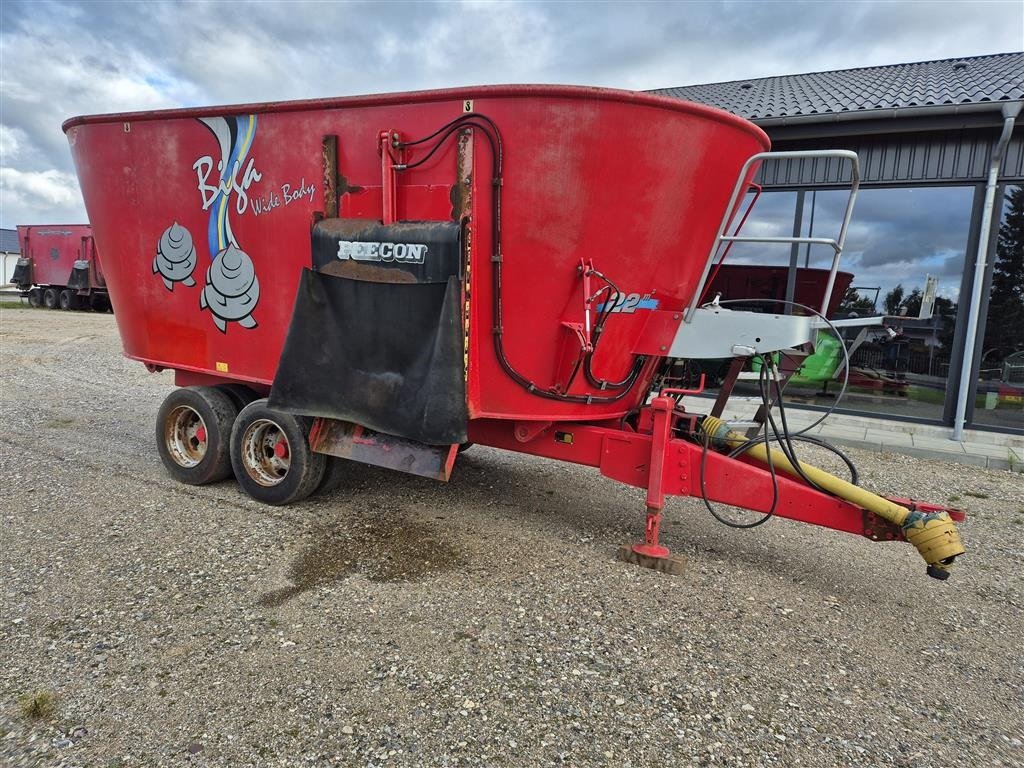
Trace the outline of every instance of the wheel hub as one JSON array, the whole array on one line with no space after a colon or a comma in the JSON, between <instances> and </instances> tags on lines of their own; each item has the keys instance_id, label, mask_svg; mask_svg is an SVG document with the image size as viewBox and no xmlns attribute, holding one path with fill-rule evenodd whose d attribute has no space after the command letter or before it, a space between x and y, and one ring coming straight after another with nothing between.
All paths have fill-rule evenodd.
<instances>
[{"instance_id":1,"label":"wheel hub","mask_svg":"<svg viewBox=\"0 0 1024 768\"><path fill-rule=\"evenodd\" d=\"M169 413L165 422L164 437L167 450L173 461L182 467L189 468L198 465L205 457L208 446L208 434L206 426L200 414L191 407L183 405L175 408Z\"/></svg>"},{"instance_id":2,"label":"wheel hub","mask_svg":"<svg viewBox=\"0 0 1024 768\"><path fill-rule=\"evenodd\" d=\"M243 466L246 472L255 482L267 487L278 485L285 479L290 468L291 451L287 438L279 425L269 419L258 419L247 427L241 439L241 456Z\"/></svg>"}]
</instances>

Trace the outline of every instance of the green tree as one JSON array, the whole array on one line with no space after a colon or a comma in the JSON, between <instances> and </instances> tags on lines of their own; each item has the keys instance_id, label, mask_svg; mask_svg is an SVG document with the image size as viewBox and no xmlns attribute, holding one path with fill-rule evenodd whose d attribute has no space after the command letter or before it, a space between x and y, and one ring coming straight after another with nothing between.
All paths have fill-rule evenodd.
<instances>
[{"instance_id":1,"label":"green tree","mask_svg":"<svg viewBox=\"0 0 1024 768\"><path fill-rule=\"evenodd\" d=\"M999 228L984 342L984 354L990 359L1000 361L1013 352L1024 348L1024 186L1017 186L1012 188L1007 196L1002 222Z\"/></svg>"},{"instance_id":2,"label":"green tree","mask_svg":"<svg viewBox=\"0 0 1024 768\"><path fill-rule=\"evenodd\" d=\"M904 299L904 289L902 284L897 284L894 288L887 292L884 298L883 303L885 314L890 315L898 315Z\"/></svg>"},{"instance_id":3,"label":"green tree","mask_svg":"<svg viewBox=\"0 0 1024 768\"><path fill-rule=\"evenodd\" d=\"M860 296L856 290L851 288L846 291L841 302L837 308L836 316L845 317L855 314L858 316L866 316L874 314L876 310L875 306L871 299Z\"/></svg>"}]
</instances>

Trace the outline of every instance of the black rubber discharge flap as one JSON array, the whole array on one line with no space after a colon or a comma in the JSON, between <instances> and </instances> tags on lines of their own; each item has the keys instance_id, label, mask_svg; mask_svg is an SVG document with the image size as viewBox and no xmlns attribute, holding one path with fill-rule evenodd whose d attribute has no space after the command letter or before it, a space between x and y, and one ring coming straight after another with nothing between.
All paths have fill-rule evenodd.
<instances>
[{"instance_id":1,"label":"black rubber discharge flap","mask_svg":"<svg viewBox=\"0 0 1024 768\"><path fill-rule=\"evenodd\" d=\"M89 262L85 260L76 260L73 265L73 268L68 279L67 286L72 289L83 290L89 288Z\"/></svg>"},{"instance_id":2,"label":"black rubber discharge flap","mask_svg":"<svg viewBox=\"0 0 1024 768\"><path fill-rule=\"evenodd\" d=\"M12 283L20 287L28 287L33 283L32 274L32 264L29 258L18 258L11 280Z\"/></svg>"},{"instance_id":3,"label":"black rubber discharge flap","mask_svg":"<svg viewBox=\"0 0 1024 768\"><path fill-rule=\"evenodd\" d=\"M291 413L349 421L374 430L428 444L447 445L468 441L461 306L461 226L452 222L403 223L385 226L378 221L327 219L314 225L312 248L313 269L303 270L289 329L268 402L270 407Z\"/></svg>"}]
</instances>

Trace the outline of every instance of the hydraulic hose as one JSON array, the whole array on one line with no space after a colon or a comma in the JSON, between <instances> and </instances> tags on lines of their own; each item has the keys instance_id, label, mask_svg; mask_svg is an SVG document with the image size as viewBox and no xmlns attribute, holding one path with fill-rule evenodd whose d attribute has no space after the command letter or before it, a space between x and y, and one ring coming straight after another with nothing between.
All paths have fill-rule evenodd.
<instances>
[{"instance_id":1,"label":"hydraulic hose","mask_svg":"<svg viewBox=\"0 0 1024 768\"><path fill-rule=\"evenodd\" d=\"M762 443L754 443L747 448L744 454L764 463L770 462L774 468L799 479L804 476L819 488L868 511L899 527L907 540L916 548L927 564L927 575L943 580L948 577L955 558L965 552L959 532L949 514L944 511L925 513L914 511L879 496L816 467L800 462L795 467L783 452L768 448ZM747 443L745 436L730 430L723 421L713 416L706 416L700 428L713 443L721 447L735 448Z\"/></svg>"}]
</instances>

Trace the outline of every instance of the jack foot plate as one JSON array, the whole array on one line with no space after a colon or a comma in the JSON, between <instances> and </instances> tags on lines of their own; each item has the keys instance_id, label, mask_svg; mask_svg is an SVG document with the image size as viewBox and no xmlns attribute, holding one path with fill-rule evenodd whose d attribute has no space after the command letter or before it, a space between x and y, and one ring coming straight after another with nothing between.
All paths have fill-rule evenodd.
<instances>
[{"instance_id":1,"label":"jack foot plate","mask_svg":"<svg viewBox=\"0 0 1024 768\"><path fill-rule=\"evenodd\" d=\"M680 575L684 572L686 564L685 558L672 555L661 557L654 557L635 552L630 545L623 545L618 548L617 556L618 560L672 575Z\"/></svg>"}]
</instances>

